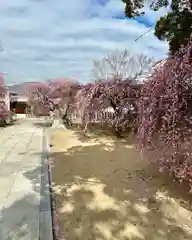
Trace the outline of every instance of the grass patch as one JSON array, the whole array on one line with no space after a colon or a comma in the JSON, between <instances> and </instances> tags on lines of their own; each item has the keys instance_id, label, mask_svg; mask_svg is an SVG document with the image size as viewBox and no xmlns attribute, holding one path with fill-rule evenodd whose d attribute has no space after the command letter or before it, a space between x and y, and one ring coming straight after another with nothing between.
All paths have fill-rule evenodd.
<instances>
[{"instance_id":1,"label":"grass patch","mask_svg":"<svg viewBox=\"0 0 192 240\"><path fill-rule=\"evenodd\" d=\"M53 146L52 150L53 164L52 172L54 193L61 231L66 240L86 240L90 239L105 240L125 240L131 239L137 240L164 239L175 240L192 239L192 223L191 198L185 190L174 183L167 177L158 172L155 167L139 154L135 148L133 139L130 137L126 142L108 135L90 134L87 138L75 129L72 130L57 130L52 133L52 140Z\"/></svg>"}]
</instances>

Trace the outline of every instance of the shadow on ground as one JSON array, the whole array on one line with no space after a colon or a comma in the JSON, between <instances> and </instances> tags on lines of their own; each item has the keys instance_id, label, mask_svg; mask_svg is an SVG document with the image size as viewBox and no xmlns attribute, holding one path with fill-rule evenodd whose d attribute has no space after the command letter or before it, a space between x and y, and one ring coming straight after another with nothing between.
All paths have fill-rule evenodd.
<instances>
[{"instance_id":1,"label":"shadow on ground","mask_svg":"<svg viewBox=\"0 0 192 240\"><path fill-rule=\"evenodd\" d=\"M61 133L57 132L53 140L54 145L52 154L50 156L53 162L52 170L53 176L53 187L61 233L68 240L96 240L152 240L157 239L168 240L187 240L192 239L192 228L191 197L188 193L185 188L171 181L168 176L160 174L154 166L148 163L146 159L140 157L131 143L131 139L126 143L121 140L117 140L110 137L104 140L99 135L82 138L77 131L65 130ZM42 176L41 172L38 168L23 173L24 177L30 180L33 186L34 191L38 192L37 184ZM3 221L10 216L16 206L25 206L25 203L29 201L30 195L14 203L10 208L3 210ZM25 232L24 226L32 231L31 225L18 217L18 240Z\"/></svg>"},{"instance_id":2,"label":"shadow on ground","mask_svg":"<svg viewBox=\"0 0 192 240\"><path fill-rule=\"evenodd\" d=\"M53 186L59 220L61 231L65 238L71 240L79 239L118 240L130 239L134 240L147 239L167 239L171 240L192 239L192 224L191 197L185 189L176 183L175 184L165 175L161 175L152 164L148 164L147 159L142 159L136 151L133 145L129 144L131 139L126 143L122 140L108 138L108 141L98 141L103 138L98 134L87 137L83 137L79 132L67 130L63 138L62 134L53 139L55 146L51 155L53 162Z\"/></svg>"},{"instance_id":3,"label":"shadow on ground","mask_svg":"<svg viewBox=\"0 0 192 240\"><path fill-rule=\"evenodd\" d=\"M52 126L52 122L50 121L46 121L48 122L35 122L34 125L35 127L42 128L47 128Z\"/></svg>"},{"instance_id":4,"label":"shadow on ground","mask_svg":"<svg viewBox=\"0 0 192 240\"><path fill-rule=\"evenodd\" d=\"M29 194L22 192L22 188L17 190L18 192L13 193L18 195L16 195L18 200L14 201L15 197L10 199L8 197L8 202L5 203L5 207L1 210L0 221L0 239L5 240L22 240L29 239L33 240L40 239L53 239L49 237L51 237L52 233L50 205L50 195L47 187L48 183L47 176L47 169L42 170L46 165L41 165L43 166L38 166L34 169L27 171L23 172L23 177L29 181L32 185L32 189L29 189Z\"/></svg>"},{"instance_id":5,"label":"shadow on ground","mask_svg":"<svg viewBox=\"0 0 192 240\"><path fill-rule=\"evenodd\" d=\"M2 169L1 174L1 185L2 190L0 194L1 201L0 202L0 240L32 240L43 239L43 238L39 238L39 210L42 214L47 212L48 208L50 209L50 206L48 206L49 195L46 191L46 188L40 183L43 182L47 183L47 178L46 172L42 170L42 166L37 159L34 167L33 159L29 155L35 151L36 147L29 147L27 152L19 153L27 156L23 158L22 162L17 160L17 152L10 153L13 159L7 162L5 160L1 165ZM23 128L30 122L35 120L27 119L19 119L13 124L23 124ZM46 158L47 154L46 152L39 152L40 157ZM45 230L44 232L44 239L49 239L46 235L46 232L50 232ZM40 200L39 193L43 193L41 199L41 205ZM23 147L23 151L27 148ZM9 179L11 181L3 181ZM51 230L50 226L48 230ZM14 127L12 130L16 129ZM26 163L24 162L26 159Z\"/></svg>"},{"instance_id":6,"label":"shadow on ground","mask_svg":"<svg viewBox=\"0 0 192 240\"><path fill-rule=\"evenodd\" d=\"M37 209L38 200L35 198L34 194L30 194L32 195L25 196L11 204L12 205L6 208L5 208L1 211L0 224L0 239L2 240L33 239L39 239L38 232L38 228L36 228L38 220L39 211Z\"/></svg>"},{"instance_id":7,"label":"shadow on ground","mask_svg":"<svg viewBox=\"0 0 192 240\"><path fill-rule=\"evenodd\" d=\"M9 127L15 125L20 125L21 124L18 120L14 120L9 123L5 123L1 121L0 122L0 128L4 128Z\"/></svg>"},{"instance_id":8,"label":"shadow on ground","mask_svg":"<svg viewBox=\"0 0 192 240\"><path fill-rule=\"evenodd\" d=\"M115 138L115 132L113 128L108 126L108 124L106 123L102 124L98 122L99 123L91 123L88 125L88 129L86 135L83 130L84 129L80 124L74 123L73 123L72 127L69 127L69 131L70 130L75 133L75 134L80 141L85 142L89 141L91 139L98 140L102 137L108 137ZM118 138L118 141L122 143L131 144L133 144L133 137L130 140L130 135L133 136L133 134L131 129L124 132L122 132L121 137Z\"/></svg>"}]
</instances>

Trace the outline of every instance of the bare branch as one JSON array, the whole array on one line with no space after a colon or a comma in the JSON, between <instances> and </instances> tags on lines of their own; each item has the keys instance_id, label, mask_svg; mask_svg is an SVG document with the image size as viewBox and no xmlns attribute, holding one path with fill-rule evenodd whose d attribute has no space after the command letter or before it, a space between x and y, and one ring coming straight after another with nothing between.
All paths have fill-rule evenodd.
<instances>
[{"instance_id":1,"label":"bare branch","mask_svg":"<svg viewBox=\"0 0 192 240\"><path fill-rule=\"evenodd\" d=\"M152 67L153 59L142 54L136 55L131 55L129 51L125 49L125 50L121 51L117 50L100 59L101 60L94 60L93 62L93 66L92 73L95 81L96 80L97 81L110 79L110 77L117 78L121 78L125 77L133 81L140 77L144 74L151 71Z\"/></svg>"}]
</instances>

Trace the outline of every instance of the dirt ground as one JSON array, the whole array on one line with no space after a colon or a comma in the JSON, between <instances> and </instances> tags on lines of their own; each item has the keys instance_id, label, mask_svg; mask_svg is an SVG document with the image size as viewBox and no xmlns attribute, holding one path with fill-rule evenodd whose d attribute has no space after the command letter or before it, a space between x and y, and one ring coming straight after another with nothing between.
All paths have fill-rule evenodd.
<instances>
[{"instance_id":1,"label":"dirt ground","mask_svg":"<svg viewBox=\"0 0 192 240\"><path fill-rule=\"evenodd\" d=\"M192 239L192 221L191 198L183 187L173 182L166 176L159 172L145 159L138 154L131 139L125 143L123 140L117 140L112 137L91 135L87 138L75 131L69 130L59 130L54 132L52 136L53 148L53 170L52 168L54 196L56 199L56 206L59 217L60 230L66 240L151 240L186 240Z\"/></svg>"}]
</instances>

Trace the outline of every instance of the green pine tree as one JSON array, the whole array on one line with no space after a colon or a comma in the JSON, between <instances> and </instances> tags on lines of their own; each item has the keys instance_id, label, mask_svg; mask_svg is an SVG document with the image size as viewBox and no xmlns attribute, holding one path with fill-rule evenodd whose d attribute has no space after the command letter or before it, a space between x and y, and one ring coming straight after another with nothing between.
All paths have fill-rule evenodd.
<instances>
[{"instance_id":1,"label":"green pine tree","mask_svg":"<svg viewBox=\"0 0 192 240\"><path fill-rule=\"evenodd\" d=\"M169 45L170 54L174 54L181 46L187 44L192 34L192 0L172 0L171 7L172 11L165 16L160 18L157 22L155 28L155 35L158 39L168 41ZM144 0L132 0L134 1L126 0L122 0L125 4L125 15L129 18L133 18L139 16L146 14L141 10L144 6ZM168 0L159 0L152 2L151 6L151 10L158 11L160 7L164 6L168 6Z\"/></svg>"}]
</instances>

